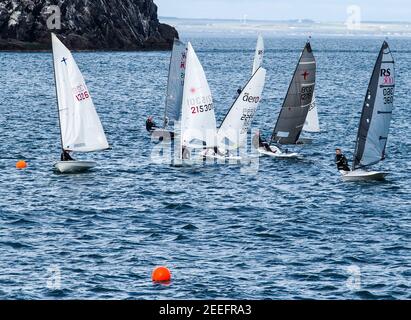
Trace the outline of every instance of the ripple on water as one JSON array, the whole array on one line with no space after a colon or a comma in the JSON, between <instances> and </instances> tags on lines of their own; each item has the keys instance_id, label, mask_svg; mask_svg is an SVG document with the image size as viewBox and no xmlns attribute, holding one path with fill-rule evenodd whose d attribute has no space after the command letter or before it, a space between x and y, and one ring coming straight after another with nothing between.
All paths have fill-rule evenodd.
<instances>
[{"instance_id":1,"label":"ripple on water","mask_svg":"<svg viewBox=\"0 0 411 320\"><path fill-rule=\"evenodd\" d=\"M50 53L0 53L0 73L5 80L0 95L0 121L1 154L0 160L0 298L9 299L389 299L410 299L411 260L410 239L411 185L408 165L411 161L409 124L411 115L408 111L411 70L411 39L390 39L397 64L396 108L385 161L380 167L391 174L385 183L342 183L334 167L333 154L335 146L341 146L351 159L365 91L382 39L326 38L312 39L318 66L316 93L322 132L313 136L314 144L296 147L304 159L293 161L278 161L268 158L259 158L257 171L255 157L250 165L215 165L178 168L165 164L155 164L151 162L152 141L145 131L144 122L149 114L161 123L170 52L101 52L73 53L86 78L112 149L106 152L76 156L98 161L98 168L85 175L57 175L51 167L59 156L59 132L55 106L55 94ZM206 72L214 98L217 121L221 122L237 88L248 80L256 40L253 36L233 39L195 37L191 39ZM264 63L267 70L267 80L262 101L252 125L266 137L270 136L297 60L306 38L266 38L267 52ZM166 264L173 272L173 282L167 286L153 285L150 275L153 267ZM61 274L61 289L53 290L46 288L52 269ZM348 270L359 271L361 287L352 289L347 284L353 275ZM30 169L23 171L13 170L17 159L28 159Z\"/></svg>"}]
</instances>

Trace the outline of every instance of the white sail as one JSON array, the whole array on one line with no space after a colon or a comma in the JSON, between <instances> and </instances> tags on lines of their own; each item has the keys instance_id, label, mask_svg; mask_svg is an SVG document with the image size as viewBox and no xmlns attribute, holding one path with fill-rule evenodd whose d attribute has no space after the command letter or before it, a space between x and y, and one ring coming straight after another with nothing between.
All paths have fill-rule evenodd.
<instances>
[{"instance_id":1,"label":"white sail","mask_svg":"<svg viewBox=\"0 0 411 320\"><path fill-rule=\"evenodd\" d=\"M104 131L96 111L84 79L71 53L56 36L52 33L52 42L56 87L58 103L60 121L62 144L62 149L79 152L88 152L104 150L109 147Z\"/></svg>"},{"instance_id":2,"label":"white sail","mask_svg":"<svg viewBox=\"0 0 411 320\"><path fill-rule=\"evenodd\" d=\"M259 35L257 43L254 61L252 74L254 74L261 66L263 61L264 53L264 41L262 36L260 35Z\"/></svg>"},{"instance_id":3,"label":"white sail","mask_svg":"<svg viewBox=\"0 0 411 320\"><path fill-rule=\"evenodd\" d=\"M315 96L314 94L313 101L313 102L310 107L303 129L303 131L308 132L317 133L321 132L320 123L319 125L318 109L316 103Z\"/></svg>"},{"instance_id":4,"label":"white sail","mask_svg":"<svg viewBox=\"0 0 411 320\"><path fill-rule=\"evenodd\" d=\"M188 43L187 52L186 68L183 95L181 123L181 144L186 147L193 148L210 148L216 146L216 121L212 96L204 71L190 42Z\"/></svg>"},{"instance_id":5,"label":"white sail","mask_svg":"<svg viewBox=\"0 0 411 320\"><path fill-rule=\"evenodd\" d=\"M247 134L261 99L265 82L266 72L265 68L259 68L254 74L227 114L220 127L217 134L217 140L219 148L223 150L234 150L244 146L247 141Z\"/></svg>"}]
</instances>

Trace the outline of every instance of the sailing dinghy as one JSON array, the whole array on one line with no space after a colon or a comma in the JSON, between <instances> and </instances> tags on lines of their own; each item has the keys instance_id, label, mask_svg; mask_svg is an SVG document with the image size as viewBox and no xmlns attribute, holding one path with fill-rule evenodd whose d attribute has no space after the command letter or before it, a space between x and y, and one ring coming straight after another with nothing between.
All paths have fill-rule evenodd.
<instances>
[{"instance_id":1,"label":"sailing dinghy","mask_svg":"<svg viewBox=\"0 0 411 320\"><path fill-rule=\"evenodd\" d=\"M216 128L216 120L213 101L211 91L208 84L204 70L191 44L192 43L188 43L187 50L185 76L181 108L180 141L180 158L183 163L191 163L194 158L192 153L196 151L204 152L208 149L213 149L217 147L216 140L217 129Z\"/></svg>"},{"instance_id":2,"label":"sailing dinghy","mask_svg":"<svg viewBox=\"0 0 411 320\"><path fill-rule=\"evenodd\" d=\"M235 100L225 117L217 132L217 138L218 150L217 154L214 150L207 150L202 154L207 158L221 160L241 160L241 157L234 154L237 150L245 146L247 142L247 134L261 99L263 89L265 84L266 70L261 67L263 61L264 51L264 41L261 35L258 36L253 65L252 76Z\"/></svg>"},{"instance_id":3,"label":"sailing dinghy","mask_svg":"<svg viewBox=\"0 0 411 320\"><path fill-rule=\"evenodd\" d=\"M164 127L154 130L153 135L160 138L169 137L172 139L174 138L174 126L176 122L181 120L181 108L183 96L187 51L187 45L179 40L174 38L174 42L170 60L169 69L167 88L164 117L163 126Z\"/></svg>"},{"instance_id":4,"label":"sailing dinghy","mask_svg":"<svg viewBox=\"0 0 411 320\"><path fill-rule=\"evenodd\" d=\"M312 50L310 42L307 42L302 52L291 82L285 99L276 124L272 136L270 143L271 149L276 152L269 152L262 148L258 149L261 154L277 158L296 158L300 155L296 153L290 153L282 151L279 145L294 145L298 142L306 120L310 107L312 106L315 86L316 74L316 62Z\"/></svg>"},{"instance_id":5,"label":"sailing dinghy","mask_svg":"<svg viewBox=\"0 0 411 320\"><path fill-rule=\"evenodd\" d=\"M367 171L365 169L380 162L385 159L388 135L392 116L393 108L395 85L395 73L394 60L391 52L388 43L384 41L375 65L367 91L363 108L357 137L352 170L351 172L341 171L344 182L345 181L383 180L388 173L373 171Z\"/></svg>"},{"instance_id":6,"label":"sailing dinghy","mask_svg":"<svg viewBox=\"0 0 411 320\"><path fill-rule=\"evenodd\" d=\"M233 153L239 149L245 147L247 143L247 135L253 119L261 100L263 89L265 84L266 72L265 68L259 67L248 82L237 99L236 99L222 122L220 127L217 132L217 138L218 150L221 155L217 154L212 150L208 150L205 156L209 158L232 160L241 160L241 157L235 156Z\"/></svg>"},{"instance_id":7,"label":"sailing dinghy","mask_svg":"<svg viewBox=\"0 0 411 320\"><path fill-rule=\"evenodd\" d=\"M53 60L58 110L62 151L75 152L79 153L100 151L108 149L109 147L104 131L84 79L71 53L56 36L52 32L52 40ZM92 161L61 161L54 164L55 169L62 173L78 173L86 171L96 166L96 162Z\"/></svg>"}]
</instances>

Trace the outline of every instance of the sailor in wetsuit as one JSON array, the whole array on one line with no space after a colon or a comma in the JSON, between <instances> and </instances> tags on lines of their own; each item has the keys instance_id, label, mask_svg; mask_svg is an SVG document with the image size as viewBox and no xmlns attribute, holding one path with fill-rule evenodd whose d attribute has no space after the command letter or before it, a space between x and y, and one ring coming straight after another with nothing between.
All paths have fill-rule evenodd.
<instances>
[{"instance_id":1,"label":"sailor in wetsuit","mask_svg":"<svg viewBox=\"0 0 411 320\"><path fill-rule=\"evenodd\" d=\"M146 130L149 132L153 132L157 127L154 121L153 122L153 117L151 116L147 118L146 123Z\"/></svg>"},{"instance_id":2,"label":"sailor in wetsuit","mask_svg":"<svg viewBox=\"0 0 411 320\"><path fill-rule=\"evenodd\" d=\"M276 150L272 150L269 144L261 138L261 136L259 132L257 132L254 136L252 141L253 145L256 149L263 148L267 151L269 152L276 153Z\"/></svg>"},{"instance_id":3,"label":"sailor in wetsuit","mask_svg":"<svg viewBox=\"0 0 411 320\"><path fill-rule=\"evenodd\" d=\"M340 148L338 148L337 147L336 152L335 162L339 171L344 171L349 172L350 170L347 159Z\"/></svg>"},{"instance_id":4,"label":"sailor in wetsuit","mask_svg":"<svg viewBox=\"0 0 411 320\"><path fill-rule=\"evenodd\" d=\"M70 156L69 151L63 149L62 153L61 154L61 161L76 161Z\"/></svg>"}]
</instances>

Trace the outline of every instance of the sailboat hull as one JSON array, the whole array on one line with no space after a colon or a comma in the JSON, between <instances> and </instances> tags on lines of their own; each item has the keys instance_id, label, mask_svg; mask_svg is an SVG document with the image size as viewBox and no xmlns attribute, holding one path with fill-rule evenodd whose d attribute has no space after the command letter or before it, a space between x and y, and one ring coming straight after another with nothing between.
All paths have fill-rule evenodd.
<instances>
[{"instance_id":1,"label":"sailboat hull","mask_svg":"<svg viewBox=\"0 0 411 320\"><path fill-rule=\"evenodd\" d=\"M70 173L72 174L85 172L93 168L97 165L97 163L93 161L60 161L55 164L54 167L58 172L63 173Z\"/></svg>"},{"instance_id":2,"label":"sailboat hull","mask_svg":"<svg viewBox=\"0 0 411 320\"><path fill-rule=\"evenodd\" d=\"M263 148L259 148L258 151L261 155L268 156L275 158L284 159L295 159L300 157L301 156L297 153L288 153L281 151L278 147L272 146L269 147L273 150L275 150L275 152L270 152Z\"/></svg>"},{"instance_id":3,"label":"sailboat hull","mask_svg":"<svg viewBox=\"0 0 411 320\"><path fill-rule=\"evenodd\" d=\"M343 181L348 181L346 182L353 181L379 181L384 180L388 173L372 171L370 172L362 170L354 170L356 171L348 172L341 172Z\"/></svg>"}]
</instances>

